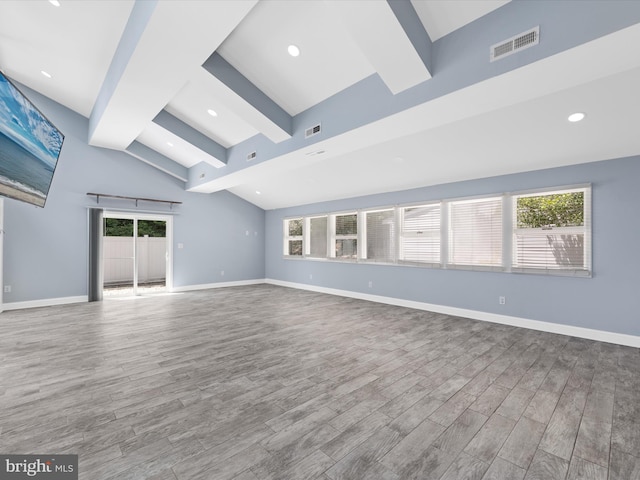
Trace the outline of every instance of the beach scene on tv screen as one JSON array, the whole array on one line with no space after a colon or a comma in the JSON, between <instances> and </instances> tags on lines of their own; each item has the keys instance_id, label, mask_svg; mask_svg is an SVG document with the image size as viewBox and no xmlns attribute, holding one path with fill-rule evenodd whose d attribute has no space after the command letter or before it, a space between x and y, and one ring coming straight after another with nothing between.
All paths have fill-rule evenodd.
<instances>
[{"instance_id":1,"label":"beach scene on tv screen","mask_svg":"<svg viewBox=\"0 0 640 480\"><path fill-rule=\"evenodd\" d=\"M0 194L40 206L44 206L64 137L4 76L0 74Z\"/></svg>"}]
</instances>

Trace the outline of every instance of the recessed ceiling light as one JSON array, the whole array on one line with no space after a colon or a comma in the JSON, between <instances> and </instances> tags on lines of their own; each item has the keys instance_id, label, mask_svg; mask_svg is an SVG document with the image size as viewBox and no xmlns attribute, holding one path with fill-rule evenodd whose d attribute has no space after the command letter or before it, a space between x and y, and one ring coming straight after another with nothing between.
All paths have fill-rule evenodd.
<instances>
[{"instance_id":1,"label":"recessed ceiling light","mask_svg":"<svg viewBox=\"0 0 640 480\"><path fill-rule=\"evenodd\" d=\"M256 191L255 193L258 195L261 195L261 192L257 190Z\"/></svg>"},{"instance_id":2,"label":"recessed ceiling light","mask_svg":"<svg viewBox=\"0 0 640 480\"><path fill-rule=\"evenodd\" d=\"M41 70L41 74L47 78L52 78L52 75L47 72L43 70Z\"/></svg>"},{"instance_id":3,"label":"recessed ceiling light","mask_svg":"<svg viewBox=\"0 0 640 480\"><path fill-rule=\"evenodd\" d=\"M54 6L58 7L60 6L60 2L57 0L49 0L49 4L50 3Z\"/></svg>"},{"instance_id":4,"label":"recessed ceiling light","mask_svg":"<svg viewBox=\"0 0 640 480\"><path fill-rule=\"evenodd\" d=\"M568 121L570 122L574 122L572 123L578 122L584 119L586 115L585 113L581 112L577 112L570 115L569 114Z\"/></svg>"},{"instance_id":5,"label":"recessed ceiling light","mask_svg":"<svg viewBox=\"0 0 640 480\"><path fill-rule=\"evenodd\" d=\"M167 144L169 147L173 147L175 145L173 143L169 142L167 142Z\"/></svg>"},{"instance_id":6,"label":"recessed ceiling light","mask_svg":"<svg viewBox=\"0 0 640 480\"><path fill-rule=\"evenodd\" d=\"M214 117L216 117L218 115L217 112L212 109L208 109L207 112L210 115Z\"/></svg>"},{"instance_id":7,"label":"recessed ceiling light","mask_svg":"<svg viewBox=\"0 0 640 480\"><path fill-rule=\"evenodd\" d=\"M300 48L293 44L288 46L288 52L291 56L296 57L300 55Z\"/></svg>"}]
</instances>

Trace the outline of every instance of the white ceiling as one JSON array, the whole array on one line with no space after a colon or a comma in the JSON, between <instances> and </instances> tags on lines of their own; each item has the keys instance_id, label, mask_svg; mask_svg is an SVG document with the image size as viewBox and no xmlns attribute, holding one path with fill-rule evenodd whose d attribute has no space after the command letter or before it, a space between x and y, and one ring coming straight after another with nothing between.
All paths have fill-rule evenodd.
<instances>
[{"instance_id":1,"label":"white ceiling","mask_svg":"<svg viewBox=\"0 0 640 480\"><path fill-rule=\"evenodd\" d=\"M64 2L64 8L57 8L44 1L10 1L0 1L0 69L12 78L49 97L86 117L90 114L134 4L134 0L103 1L91 0ZM40 74L42 69L54 77L49 80Z\"/></svg>"},{"instance_id":2,"label":"white ceiling","mask_svg":"<svg viewBox=\"0 0 640 480\"><path fill-rule=\"evenodd\" d=\"M448 34L508 3L511 0L485 0L481 1L475 0L410 0L429 35L431 40L435 41Z\"/></svg>"},{"instance_id":3,"label":"white ceiling","mask_svg":"<svg viewBox=\"0 0 640 480\"><path fill-rule=\"evenodd\" d=\"M98 126L91 144L124 150L134 139L188 169L202 162L220 166L219 159L152 121L162 109L226 149L261 134L278 143L288 134L252 104L200 66L214 51L292 117L362 80L382 70L336 11L346 5L335 0L218 0L214 2L162 0L147 25L101 116L94 111L106 78L118 65L111 65L134 5L134 0L61 0L58 8L45 1L0 0L0 67L8 76L95 121ZM192 189L204 193L224 188L265 209L276 208L636 154L640 152L640 140L633 128L640 103L636 85L640 84L640 29L637 25L620 34L614 34L488 80L313 145L295 150ZM432 42L505 5L501 0L410 0ZM576 110L587 111L587 119L579 124L568 124L566 116ZM300 47L302 54L294 59L285 52L291 42ZM382 19L376 18L378 29L392 35ZM41 69L53 74L50 80L41 75ZM215 118L207 113L208 108L217 111ZM324 154L308 155L322 149Z\"/></svg>"},{"instance_id":4,"label":"white ceiling","mask_svg":"<svg viewBox=\"0 0 640 480\"><path fill-rule=\"evenodd\" d=\"M315 105L323 100L376 72L342 26L335 18L326 2L316 1L271 0L257 4L248 17L234 30L218 51L222 56L255 85L291 115L295 115ZM289 44L297 45L301 51L300 57L292 57L286 52ZM278 74L265 74L275 70Z\"/></svg>"},{"instance_id":5,"label":"white ceiling","mask_svg":"<svg viewBox=\"0 0 640 480\"><path fill-rule=\"evenodd\" d=\"M227 148L237 144L259 133L257 129L248 124L245 120L235 113L233 109L227 107L215 94L215 79L201 68L196 73L169 103L166 108L168 112ZM206 111L213 110L218 115L213 117Z\"/></svg>"}]
</instances>

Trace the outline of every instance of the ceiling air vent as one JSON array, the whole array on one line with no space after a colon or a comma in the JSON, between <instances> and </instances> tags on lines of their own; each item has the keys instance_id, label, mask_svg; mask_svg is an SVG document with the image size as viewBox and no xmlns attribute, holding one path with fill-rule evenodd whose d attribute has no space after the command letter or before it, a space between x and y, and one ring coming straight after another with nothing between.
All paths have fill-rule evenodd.
<instances>
[{"instance_id":1,"label":"ceiling air vent","mask_svg":"<svg viewBox=\"0 0 640 480\"><path fill-rule=\"evenodd\" d=\"M247 161L250 161L255 159L257 155L257 153L258 152L254 151L250 153L249 153L246 158Z\"/></svg>"},{"instance_id":2,"label":"ceiling air vent","mask_svg":"<svg viewBox=\"0 0 640 480\"><path fill-rule=\"evenodd\" d=\"M305 130L305 138L308 138L315 135L319 134L321 131L321 124L318 124Z\"/></svg>"},{"instance_id":3,"label":"ceiling air vent","mask_svg":"<svg viewBox=\"0 0 640 480\"><path fill-rule=\"evenodd\" d=\"M504 41L495 44L490 47L490 61L492 62L505 57L522 50L538 44L539 42L539 26L536 26L528 31L524 32Z\"/></svg>"}]
</instances>

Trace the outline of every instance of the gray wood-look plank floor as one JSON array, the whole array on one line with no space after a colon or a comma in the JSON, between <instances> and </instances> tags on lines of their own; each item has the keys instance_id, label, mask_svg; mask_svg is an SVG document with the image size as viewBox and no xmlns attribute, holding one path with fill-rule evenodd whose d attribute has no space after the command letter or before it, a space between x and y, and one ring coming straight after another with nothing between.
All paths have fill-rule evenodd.
<instances>
[{"instance_id":1,"label":"gray wood-look plank floor","mask_svg":"<svg viewBox=\"0 0 640 480\"><path fill-rule=\"evenodd\" d=\"M78 453L81 479L214 480L465 479L490 480L640 480L640 354L638 349L280 287L261 285L8 312L0 314L0 453Z\"/></svg>"}]
</instances>

